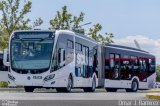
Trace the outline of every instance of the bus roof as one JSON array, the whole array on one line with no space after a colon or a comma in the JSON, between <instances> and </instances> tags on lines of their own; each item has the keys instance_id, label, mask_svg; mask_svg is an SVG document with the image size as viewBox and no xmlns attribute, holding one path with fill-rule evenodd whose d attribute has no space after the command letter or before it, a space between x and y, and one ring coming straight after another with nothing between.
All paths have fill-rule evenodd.
<instances>
[{"instance_id":1,"label":"bus roof","mask_svg":"<svg viewBox=\"0 0 160 106\"><path fill-rule=\"evenodd\" d=\"M17 32L55 32L55 30L15 30L14 33Z\"/></svg>"},{"instance_id":2,"label":"bus roof","mask_svg":"<svg viewBox=\"0 0 160 106\"><path fill-rule=\"evenodd\" d=\"M108 44L108 45L104 47L108 48L106 47L110 48L121 49L121 50L132 51L139 52L150 55L151 56L155 57L155 56L146 51L142 50L136 48L130 47L119 45L112 44Z\"/></svg>"},{"instance_id":3,"label":"bus roof","mask_svg":"<svg viewBox=\"0 0 160 106\"><path fill-rule=\"evenodd\" d=\"M84 38L92 41L96 43L98 42L88 36L83 34L77 33L75 31L75 34Z\"/></svg>"},{"instance_id":4,"label":"bus roof","mask_svg":"<svg viewBox=\"0 0 160 106\"><path fill-rule=\"evenodd\" d=\"M133 50L137 51L146 52L144 53L149 53L149 52L139 49L131 47L119 45L113 44L108 44L107 46L120 48L125 49Z\"/></svg>"}]
</instances>

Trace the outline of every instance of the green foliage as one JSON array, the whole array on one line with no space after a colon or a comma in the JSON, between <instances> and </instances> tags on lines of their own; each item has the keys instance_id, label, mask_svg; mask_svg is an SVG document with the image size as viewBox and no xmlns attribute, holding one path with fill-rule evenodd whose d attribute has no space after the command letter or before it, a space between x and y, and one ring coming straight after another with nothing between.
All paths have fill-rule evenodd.
<instances>
[{"instance_id":1,"label":"green foliage","mask_svg":"<svg viewBox=\"0 0 160 106\"><path fill-rule=\"evenodd\" d=\"M0 81L0 88L4 88L8 87L8 83L3 81Z\"/></svg>"},{"instance_id":2,"label":"green foliage","mask_svg":"<svg viewBox=\"0 0 160 106\"><path fill-rule=\"evenodd\" d=\"M11 34L14 30L28 30L36 27L41 25L43 22L44 21L40 18L36 19L32 26L29 24L31 20L28 18L26 18L26 16L30 11L31 13L32 2L27 0L22 0L24 4L22 8L20 6L20 0L1 0L0 3L0 14L2 14L2 18L0 20L0 50L1 50L8 47L8 40ZM82 12L78 15L80 16L74 16L70 13L68 12L67 7L68 6L63 6L61 11L57 11L57 14L50 22L51 27L48 29L57 29L68 30L72 30L79 33L83 33L84 35L85 31L84 28L81 27L84 25L80 25L84 20L84 15L86 15ZM92 27L94 28L90 28L88 34L95 40L105 44L112 43L113 34L107 34L107 33L104 35L99 34L100 30L101 32L102 26L99 24L97 24ZM108 37L103 37L106 36Z\"/></svg>"},{"instance_id":3,"label":"green foliage","mask_svg":"<svg viewBox=\"0 0 160 106\"><path fill-rule=\"evenodd\" d=\"M92 36L90 37L97 41L102 43L103 44L107 45L108 44L113 43L112 38L114 37L112 33L107 34L106 32L105 35L103 35L99 34L99 31L101 31L102 27L98 22L97 24L92 27L94 28L90 28L89 31L88 35ZM104 37L105 36L107 37Z\"/></svg>"},{"instance_id":4,"label":"green foliage","mask_svg":"<svg viewBox=\"0 0 160 106\"><path fill-rule=\"evenodd\" d=\"M33 25L33 29L34 28L41 25L43 22L44 21L40 18L39 18L37 19L36 19Z\"/></svg>"},{"instance_id":5,"label":"green foliage","mask_svg":"<svg viewBox=\"0 0 160 106\"><path fill-rule=\"evenodd\" d=\"M27 2L23 7L21 10L19 10L20 0L2 0L0 3L0 11L2 12L2 16L4 17L2 17L0 25L3 27L1 28L5 28L9 35L11 34L13 30L20 29L28 29L32 28L27 26L27 25L30 21L30 19L25 19L24 17L29 11L30 13L30 11L32 4L30 1L27 1Z\"/></svg>"},{"instance_id":6,"label":"green foliage","mask_svg":"<svg viewBox=\"0 0 160 106\"><path fill-rule=\"evenodd\" d=\"M73 23L72 27L72 31L73 29L76 33L78 31L76 30L80 30L81 31L79 32L84 34L84 30L85 29L81 28L80 23L83 22L84 18L84 14L85 15L82 11L78 17L76 16L74 16L72 21L71 22Z\"/></svg>"},{"instance_id":7,"label":"green foliage","mask_svg":"<svg viewBox=\"0 0 160 106\"><path fill-rule=\"evenodd\" d=\"M85 15L82 11L79 16L74 16L70 13L67 10L67 6L63 6L61 11L57 11L57 15L51 20L50 19L50 23L51 27L49 29L67 30L72 30L76 32L84 34L85 32L84 28L81 27L84 26L79 24L82 23L84 20L84 15ZM92 38L97 41L102 43L105 44L113 43L112 38L113 38L113 34L112 33L108 34L107 33L104 36L102 35L98 33L101 31L102 27L100 24L97 24L92 27L94 28L90 28L88 33L90 36ZM108 37L103 37L106 36Z\"/></svg>"},{"instance_id":8,"label":"green foliage","mask_svg":"<svg viewBox=\"0 0 160 106\"><path fill-rule=\"evenodd\" d=\"M1 51L7 47L8 45L8 43L9 35L5 29L4 28L1 32L0 30L0 51Z\"/></svg>"},{"instance_id":9,"label":"green foliage","mask_svg":"<svg viewBox=\"0 0 160 106\"><path fill-rule=\"evenodd\" d=\"M8 47L8 41L9 37L14 30L25 30L32 29L32 25L29 25L30 19L25 17L27 16L26 15L30 12L31 12L32 3L31 1L23 0L24 5L23 5L21 9L20 4L21 1L19 0L1 0L0 3L0 11L2 15L2 19L0 19L0 33L1 31L0 38L1 47L0 48L2 49ZM40 19L38 19L34 22L33 27L35 27L41 25L43 23L42 19L38 18Z\"/></svg>"},{"instance_id":10,"label":"green foliage","mask_svg":"<svg viewBox=\"0 0 160 106\"><path fill-rule=\"evenodd\" d=\"M156 81L160 82L160 65L158 65L157 68L156 72L157 78L156 76Z\"/></svg>"},{"instance_id":11,"label":"green foliage","mask_svg":"<svg viewBox=\"0 0 160 106\"><path fill-rule=\"evenodd\" d=\"M69 12L68 14L67 7L68 6L64 6L63 8L62 6L62 11L57 11L57 15L53 18L55 19L50 20L50 21L51 28L49 29L60 29L65 30L66 29L70 29L71 19L72 16Z\"/></svg>"},{"instance_id":12,"label":"green foliage","mask_svg":"<svg viewBox=\"0 0 160 106\"><path fill-rule=\"evenodd\" d=\"M82 28L78 25L82 22L83 22L84 17L84 13L82 11L79 16L74 16L70 13L68 12L67 7L68 6L63 6L61 11L57 11L57 15L51 20L50 19L50 23L51 27L49 29L68 30L75 30L73 31L77 32L81 31L79 32L84 33L84 29L80 29Z\"/></svg>"}]
</instances>

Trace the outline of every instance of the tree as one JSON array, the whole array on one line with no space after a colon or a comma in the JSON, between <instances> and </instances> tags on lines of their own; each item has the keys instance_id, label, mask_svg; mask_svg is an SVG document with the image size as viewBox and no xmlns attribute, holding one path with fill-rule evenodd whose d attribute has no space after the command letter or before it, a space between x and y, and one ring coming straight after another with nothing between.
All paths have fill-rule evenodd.
<instances>
[{"instance_id":1,"label":"tree","mask_svg":"<svg viewBox=\"0 0 160 106\"><path fill-rule=\"evenodd\" d=\"M68 14L67 7L68 6L64 6L63 8L62 6L62 11L60 12L61 11L57 11L57 14L54 19L50 20L50 25L51 25L50 29L62 29L62 30L66 29L70 29L71 25L70 27L71 22L71 18L72 16L69 12Z\"/></svg>"},{"instance_id":2,"label":"tree","mask_svg":"<svg viewBox=\"0 0 160 106\"><path fill-rule=\"evenodd\" d=\"M72 21L70 21L74 23L73 24L72 30L76 32L78 32L84 34L85 33L84 30L80 25L81 21L82 23L84 19L84 15L85 15L82 11L78 17L76 16L74 16Z\"/></svg>"},{"instance_id":3,"label":"tree","mask_svg":"<svg viewBox=\"0 0 160 106\"><path fill-rule=\"evenodd\" d=\"M75 32L80 30L82 33L85 31L82 29L81 28L79 25L82 21L83 22L84 17L84 13L82 11L79 16L72 16L72 14L68 12L67 7L68 6L63 6L61 11L57 11L57 15L52 19L51 18L50 23L51 27L48 29L53 29L58 30L56 29L63 30L74 30Z\"/></svg>"},{"instance_id":4,"label":"tree","mask_svg":"<svg viewBox=\"0 0 160 106\"><path fill-rule=\"evenodd\" d=\"M57 31L57 29L61 30L59 29L66 30L72 30L76 32L84 34L85 32L84 27L83 29L81 25L80 25L84 20L84 15L85 15L82 11L79 16L74 16L70 13L67 10L67 6L63 6L61 11L57 11L57 15L51 20L50 19L50 23L51 27L48 29L56 29ZM95 25L94 24L93 28L90 28L88 33L86 34L90 35L90 37L97 41L102 43L105 44L113 43L112 38L113 38L113 34L112 33L108 34L107 33L104 35L108 37L104 37L104 36L98 33L101 31L102 27L99 23Z\"/></svg>"},{"instance_id":5,"label":"tree","mask_svg":"<svg viewBox=\"0 0 160 106\"><path fill-rule=\"evenodd\" d=\"M107 34L109 33L105 33L105 35L103 35L99 34L99 30L100 32L102 28L102 26L98 23L94 25L93 28L90 28L89 31L88 35L92 36L90 37L97 41L102 43L103 44L107 45L108 44L113 43L112 37L113 38L114 37L112 33ZM104 37L105 36L107 37Z\"/></svg>"},{"instance_id":6,"label":"tree","mask_svg":"<svg viewBox=\"0 0 160 106\"><path fill-rule=\"evenodd\" d=\"M158 65L157 68L156 72L157 78L156 76L156 81L160 82L160 65Z\"/></svg>"},{"instance_id":7,"label":"tree","mask_svg":"<svg viewBox=\"0 0 160 106\"><path fill-rule=\"evenodd\" d=\"M8 46L8 42L7 42L9 38L7 31L5 29L1 29L0 34L0 51L4 49L4 48Z\"/></svg>"},{"instance_id":8,"label":"tree","mask_svg":"<svg viewBox=\"0 0 160 106\"><path fill-rule=\"evenodd\" d=\"M31 29L37 26L40 26L43 22L41 18L36 19L36 21L32 24L34 25L29 25L30 19L25 17L27 16L26 15L31 11L32 3L31 1L27 1L27 0L24 1L24 5L22 9L20 6L20 0L1 0L0 3L0 11L2 15L2 18L0 20L0 33L1 31L0 38L0 43L1 47L0 48L3 49L7 47L8 45L8 41L9 37L14 30L26 30Z\"/></svg>"}]
</instances>

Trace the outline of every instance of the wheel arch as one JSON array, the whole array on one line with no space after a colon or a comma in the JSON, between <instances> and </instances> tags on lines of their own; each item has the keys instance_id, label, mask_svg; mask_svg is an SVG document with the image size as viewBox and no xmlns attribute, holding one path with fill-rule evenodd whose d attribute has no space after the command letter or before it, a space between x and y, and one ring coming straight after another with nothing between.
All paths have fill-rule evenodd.
<instances>
[{"instance_id":1,"label":"wheel arch","mask_svg":"<svg viewBox=\"0 0 160 106\"><path fill-rule=\"evenodd\" d=\"M94 72L92 76L92 81L94 77L96 81L96 88L98 85L98 78L95 72Z\"/></svg>"},{"instance_id":2,"label":"wheel arch","mask_svg":"<svg viewBox=\"0 0 160 106\"><path fill-rule=\"evenodd\" d=\"M139 78L136 76L132 78L131 85L132 86L133 81L137 81L138 87L139 90Z\"/></svg>"},{"instance_id":3,"label":"wheel arch","mask_svg":"<svg viewBox=\"0 0 160 106\"><path fill-rule=\"evenodd\" d=\"M72 87L74 87L74 77L73 73L70 73L69 76L71 76L72 82Z\"/></svg>"}]
</instances>

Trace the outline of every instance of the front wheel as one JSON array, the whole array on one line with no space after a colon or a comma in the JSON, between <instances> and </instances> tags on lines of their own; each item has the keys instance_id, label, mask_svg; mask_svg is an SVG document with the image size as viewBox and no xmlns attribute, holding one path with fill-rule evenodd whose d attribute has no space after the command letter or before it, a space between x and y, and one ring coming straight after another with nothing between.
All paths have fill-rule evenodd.
<instances>
[{"instance_id":1,"label":"front wheel","mask_svg":"<svg viewBox=\"0 0 160 106\"><path fill-rule=\"evenodd\" d=\"M71 75L70 75L68 79L68 83L66 88L64 90L67 92L71 92L72 87L73 83L73 81Z\"/></svg>"},{"instance_id":2,"label":"front wheel","mask_svg":"<svg viewBox=\"0 0 160 106\"><path fill-rule=\"evenodd\" d=\"M85 93L86 92L95 92L96 86L96 78L94 76L92 83L92 87L88 87L83 89Z\"/></svg>"},{"instance_id":3,"label":"front wheel","mask_svg":"<svg viewBox=\"0 0 160 106\"><path fill-rule=\"evenodd\" d=\"M139 88L138 83L138 81L137 80L133 80L132 84L130 89L126 89L126 92L137 92L138 88Z\"/></svg>"},{"instance_id":4,"label":"front wheel","mask_svg":"<svg viewBox=\"0 0 160 106\"><path fill-rule=\"evenodd\" d=\"M35 88L33 87L28 86L24 86L25 93L26 92L33 92Z\"/></svg>"},{"instance_id":5,"label":"front wheel","mask_svg":"<svg viewBox=\"0 0 160 106\"><path fill-rule=\"evenodd\" d=\"M71 75L68 77L68 82L67 87L63 88L56 88L57 92L71 92L72 87L73 85L73 81Z\"/></svg>"}]
</instances>

